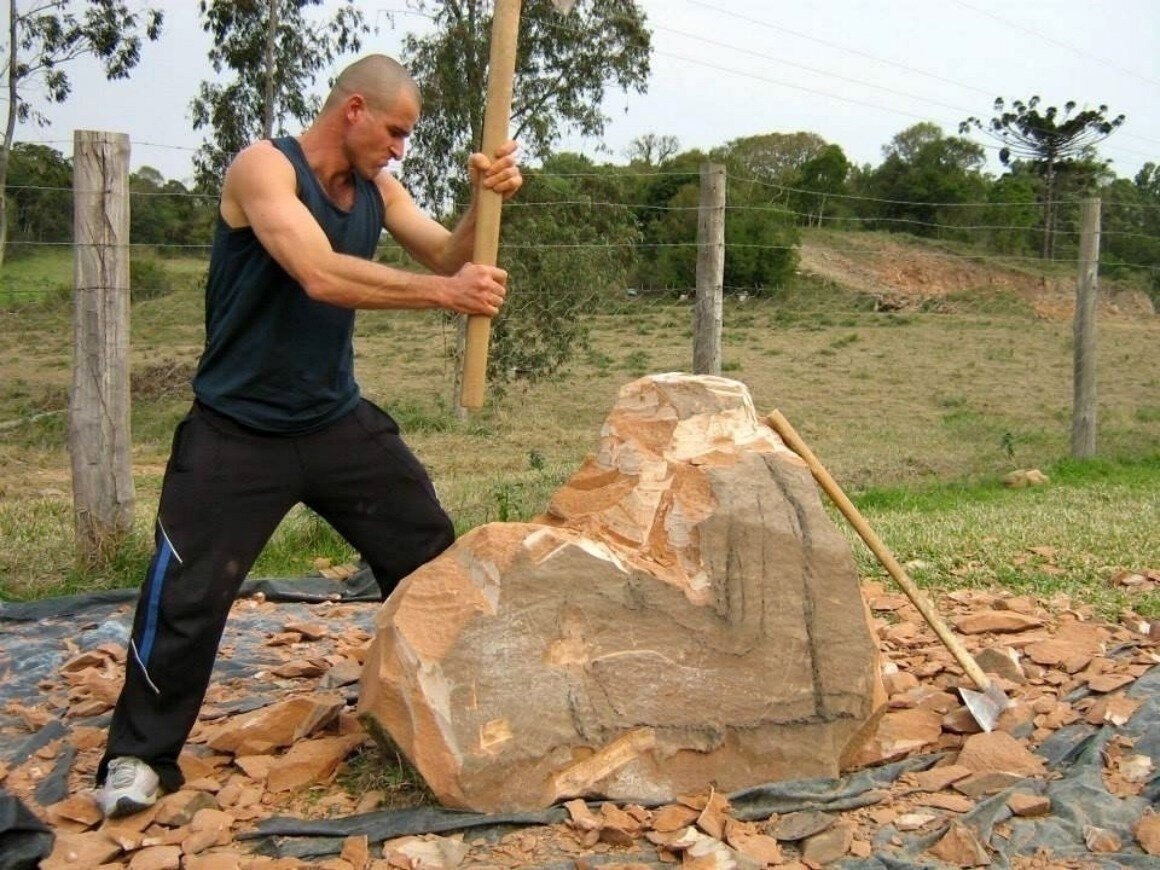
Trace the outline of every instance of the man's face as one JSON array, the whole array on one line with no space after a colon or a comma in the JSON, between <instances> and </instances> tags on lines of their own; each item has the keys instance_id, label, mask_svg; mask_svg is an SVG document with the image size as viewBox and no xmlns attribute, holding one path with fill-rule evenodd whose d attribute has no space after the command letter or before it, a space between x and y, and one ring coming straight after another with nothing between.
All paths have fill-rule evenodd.
<instances>
[{"instance_id":1,"label":"man's face","mask_svg":"<svg viewBox=\"0 0 1160 870\"><path fill-rule=\"evenodd\" d=\"M379 108L364 100L361 104L353 109L354 117L348 144L350 162L357 172L367 179L373 178L392 161L402 160L406 146L406 141L417 122L420 112L418 100L409 90L403 89L386 107Z\"/></svg>"}]
</instances>

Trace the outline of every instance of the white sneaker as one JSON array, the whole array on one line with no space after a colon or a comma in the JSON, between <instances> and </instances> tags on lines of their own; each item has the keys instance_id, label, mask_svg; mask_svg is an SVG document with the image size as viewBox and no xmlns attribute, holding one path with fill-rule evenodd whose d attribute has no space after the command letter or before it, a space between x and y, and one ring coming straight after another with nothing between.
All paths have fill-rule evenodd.
<instances>
[{"instance_id":1,"label":"white sneaker","mask_svg":"<svg viewBox=\"0 0 1160 870\"><path fill-rule=\"evenodd\" d=\"M160 794L158 777L149 765L135 757L119 757L112 759L109 763L105 782L97 793L96 798L105 818L117 818L135 813L153 805Z\"/></svg>"}]
</instances>

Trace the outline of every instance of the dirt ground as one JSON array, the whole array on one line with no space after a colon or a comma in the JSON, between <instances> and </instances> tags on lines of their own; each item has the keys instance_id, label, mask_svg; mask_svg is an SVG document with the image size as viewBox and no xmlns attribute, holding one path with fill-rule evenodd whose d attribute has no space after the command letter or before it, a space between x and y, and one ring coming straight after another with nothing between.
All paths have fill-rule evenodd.
<instances>
[{"instance_id":1,"label":"dirt ground","mask_svg":"<svg viewBox=\"0 0 1160 870\"><path fill-rule=\"evenodd\" d=\"M1043 600L977 591L955 592L939 601L942 612L1015 702L994 734L981 734L954 689L969 683L906 598L869 579L862 588L883 657L889 704L867 751L871 764L836 781L774 785L760 795L702 792L650 807L574 801L528 823L440 814L414 820L399 805L429 802L415 785L392 784L368 770L386 757L352 716L356 682L377 604L352 602L274 603L258 595L236 603L212 689L182 762L187 786L136 817L103 824L90 792L110 706L119 688L131 602L93 603L80 611L0 623L5 702L0 711L0 787L26 804L56 835L55 848L41 868L361 868L818 867L1004 866L1032 868L1138 866L1160 852L1160 817L1146 807L1157 799L1160 741L1146 732L1160 726L1159 626L1128 611L1113 625L1062 597ZM255 718L290 705L298 709L294 735L248 747L235 741L238 731L255 734ZM1142 571L1108 578L1141 595L1158 594L1160 571ZM1075 782L1086 762L1085 815L1077 819L1063 786ZM295 835L251 837L270 828L272 816ZM305 820L336 827L308 831Z\"/></svg>"},{"instance_id":2,"label":"dirt ground","mask_svg":"<svg viewBox=\"0 0 1160 870\"><path fill-rule=\"evenodd\" d=\"M985 295L1014 292L1040 316L1056 319L1071 318L1074 314L1076 277L1049 278L982 260L975 262L964 257L884 239L879 236L863 237L856 234L842 234L841 241L805 242L800 249L800 269L874 298L879 310L949 309L959 294ZM1113 287L1099 298L1104 314L1148 317L1155 312L1146 294L1137 290L1118 290Z\"/></svg>"}]
</instances>

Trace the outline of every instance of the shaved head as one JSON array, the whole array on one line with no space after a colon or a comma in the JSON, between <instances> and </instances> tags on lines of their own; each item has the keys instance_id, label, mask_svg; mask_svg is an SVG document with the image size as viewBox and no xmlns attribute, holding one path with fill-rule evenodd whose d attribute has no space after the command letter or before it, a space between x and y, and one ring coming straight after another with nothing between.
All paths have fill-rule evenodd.
<instances>
[{"instance_id":1,"label":"shaved head","mask_svg":"<svg viewBox=\"0 0 1160 870\"><path fill-rule=\"evenodd\" d=\"M324 112L335 107L354 94L361 95L370 106L379 109L389 107L402 92L412 96L418 105L421 101L419 89L409 73L399 62L386 55L377 54L364 57L346 67L339 75L323 107Z\"/></svg>"}]
</instances>

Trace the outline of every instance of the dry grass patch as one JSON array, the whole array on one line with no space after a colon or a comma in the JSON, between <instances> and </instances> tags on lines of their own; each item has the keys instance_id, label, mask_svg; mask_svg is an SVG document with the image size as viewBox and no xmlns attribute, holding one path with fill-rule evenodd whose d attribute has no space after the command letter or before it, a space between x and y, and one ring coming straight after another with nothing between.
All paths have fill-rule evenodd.
<instances>
[{"instance_id":1,"label":"dry grass patch","mask_svg":"<svg viewBox=\"0 0 1160 870\"><path fill-rule=\"evenodd\" d=\"M781 409L848 492L887 486L913 487L931 481L995 480L1013 468L1046 467L1066 455L1070 420L1072 359L1070 322L1007 313L872 312L859 297L811 278L771 299L726 300L724 356L728 375L747 383L759 410ZM365 394L395 414L414 450L430 468L438 490L461 531L492 519L527 519L542 510L548 497L596 445L601 424L621 385L644 373L690 369L692 305L673 299L610 299L590 319L590 341L557 378L541 381L515 380L500 392L491 386L487 409L462 421L451 411L453 323L438 314L401 312L361 313L356 337L357 371ZM57 302L0 315L0 423L18 423L0 430L0 595L35 595L59 590L72 556L64 414L23 422L37 412L63 412L70 380L70 306ZM202 341L201 279L204 263L165 261L166 268L178 268L178 290L133 306L133 371L140 380L133 417L139 525L147 539L173 427L189 403L176 383L195 361ZM1100 452L1106 457L1153 456L1159 443L1155 396L1160 392L1159 325L1155 317L1103 316L1099 325ZM301 573L319 547L335 550L342 542L321 539L296 516L289 519L257 568L268 574ZM116 580L136 584L132 571Z\"/></svg>"}]
</instances>

